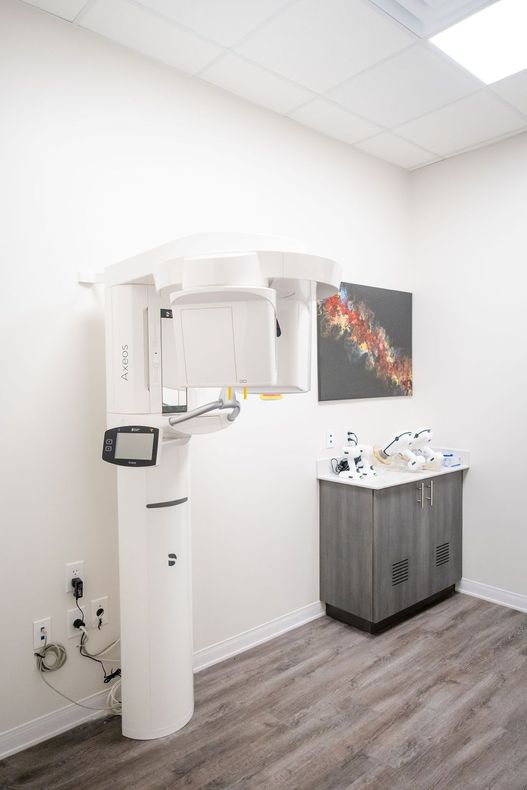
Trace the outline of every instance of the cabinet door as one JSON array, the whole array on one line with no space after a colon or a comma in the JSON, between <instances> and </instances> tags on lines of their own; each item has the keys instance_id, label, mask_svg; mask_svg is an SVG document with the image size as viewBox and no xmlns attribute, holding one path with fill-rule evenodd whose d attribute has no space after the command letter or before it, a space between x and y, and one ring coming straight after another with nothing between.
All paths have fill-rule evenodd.
<instances>
[{"instance_id":1,"label":"cabinet door","mask_svg":"<svg viewBox=\"0 0 527 790\"><path fill-rule=\"evenodd\" d=\"M372 491L344 484L320 481L320 593L322 601L366 620L372 621Z\"/></svg>"},{"instance_id":2,"label":"cabinet door","mask_svg":"<svg viewBox=\"0 0 527 790\"><path fill-rule=\"evenodd\" d=\"M430 479L425 481L426 518L429 547L428 559L429 595L436 593L460 581L462 573L462 474L461 470Z\"/></svg>"},{"instance_id":3,"label":"cabinet door","mask_svg":"<svg viewBox=\"0 0 527 790\"><path fill-rule=\"evenodd\" d=\"M422 500L422 485L415 483L410 483L403 485L380 490L374 492L374 528L373 583L374 594L373 621L377 622L410 606L426 597L426 579L428 564L428 553L424 516L426 504Z\"/></svg>"}]
</instances>

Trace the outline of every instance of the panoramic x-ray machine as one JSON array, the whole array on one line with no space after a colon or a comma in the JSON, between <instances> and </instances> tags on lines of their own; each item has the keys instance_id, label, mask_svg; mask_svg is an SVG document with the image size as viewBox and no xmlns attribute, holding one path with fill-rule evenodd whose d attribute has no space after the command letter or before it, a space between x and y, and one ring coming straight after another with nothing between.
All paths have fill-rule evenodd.
<instances>
[{"instance_id":1,"label":"panoramic x-ray machine","mask_svg":"<svg viewBox=\"0 0 527 790\"><path fill-rule=\"evenodd\" d=\"M309 391L312 300L333 294L340 285L340 267L333 261L309 254L282 240L228 234L213 234L183 238L106 268L101 280L106 288L107 425L102 452L103 459L118 466L118 497L122 686L122 727L125 737L151 739L171 734L187 723L193 714L193 675L190 510L188 479L188 445L191 435L219 431L231 425L241 409L235 392L286 393ZM194 407L195 388L221 387L217 400Z\"/></svg>"}]
</instances>

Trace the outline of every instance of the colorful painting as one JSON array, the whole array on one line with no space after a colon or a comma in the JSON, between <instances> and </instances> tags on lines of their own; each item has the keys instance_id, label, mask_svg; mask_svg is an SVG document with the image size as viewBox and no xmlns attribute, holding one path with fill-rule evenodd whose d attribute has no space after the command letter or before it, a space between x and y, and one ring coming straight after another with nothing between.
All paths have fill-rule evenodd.
<instances>
[{"instance_id":1,"label":"colorful painting","mask_svg":"<svg viewBox=\"0 0 527 790\"><path fill-rule=\"evenodd\" d=\"M412 293L403 292L342 282L338 294L318 302L318 384L320 401L412 395Z\"/></svg>"}]
</instances>

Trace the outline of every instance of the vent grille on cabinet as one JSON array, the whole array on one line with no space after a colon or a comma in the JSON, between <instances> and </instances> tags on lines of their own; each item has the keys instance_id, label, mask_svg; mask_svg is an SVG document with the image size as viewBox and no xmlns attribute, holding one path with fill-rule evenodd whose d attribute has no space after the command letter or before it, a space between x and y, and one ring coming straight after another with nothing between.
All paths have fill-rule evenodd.
<instances>
[{"instance_id":1,"label":"vent grille on cabinet","mask_svg":"<svg viewBox=\"0 0 527 790\"><path fill-rule=\"evenodd\" d=\"M447 542L436 547L436 567L448 563L450 559L450 544Z\"/></svg>"},{"instance_id":2,"label":"vent grille on cabinet","mask_svg":"<svg viewBox=\"0 0 527 790\"><path fill-rule=\"evenodd\" d=\"M392 567L392 587L402 583L407 581L409 577L408 559L404 559L393 564Z\"/></svg>"}]
</instances>

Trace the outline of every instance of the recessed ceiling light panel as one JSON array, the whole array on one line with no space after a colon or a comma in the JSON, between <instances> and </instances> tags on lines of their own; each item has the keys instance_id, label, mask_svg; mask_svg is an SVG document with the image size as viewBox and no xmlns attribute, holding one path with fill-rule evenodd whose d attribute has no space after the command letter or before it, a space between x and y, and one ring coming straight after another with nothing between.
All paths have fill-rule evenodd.
<instances>
[{"instance_id":1,"label":"recessed ceiling light panel","mask_svg":"<svg viewBox=\"0 0 527 790\"><path fill-rule=\"evenodd\" d=\"M508 76L527 69L527 0L498 0L491 5L450 28L431 38L431 42L488 85Z\"/></svg>"},{"instance_id":2,"label":"recessed ceiling light panel","mask_svg":"<svg viewBox=\"0 0 527 790\"><path fill-rule=\"evenodd\" d=\"M487 6L496 0L369 0L375 5L421 38L427 38L452 25Z\"/></svg>"}]
</instances>

